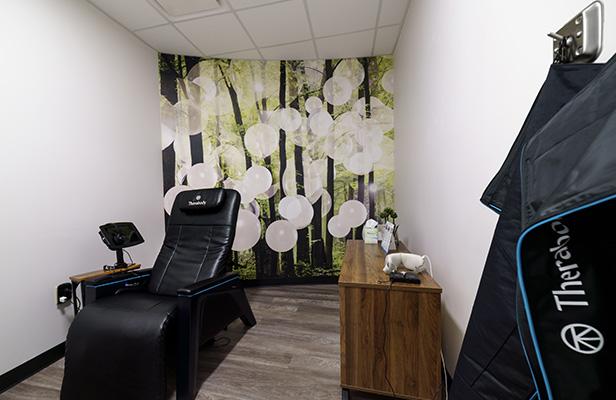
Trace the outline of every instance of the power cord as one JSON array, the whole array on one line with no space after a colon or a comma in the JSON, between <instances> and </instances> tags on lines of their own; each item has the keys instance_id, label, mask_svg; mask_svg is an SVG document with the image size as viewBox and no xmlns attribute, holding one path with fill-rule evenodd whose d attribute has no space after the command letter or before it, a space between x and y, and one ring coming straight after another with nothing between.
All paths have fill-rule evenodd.
<instances>
[{"instance_id":1,"label":"power cord","mask_svg":"<svg viewBox=\"0 0 616 400\"><path fill-rule=\"evenodd\" d=\"M131 255L126 249L122 249L124 253L126 253L128 256L131 263L132 264L134 263Z\"/></svg>"},{"instance_id":2,"label":"power cord","mask_svg":"<svg viewBox=\"0 0 616 400\"><path fill-rule=\"evenodd\" d=\"M383 347L382 352L383 350L384 368L384 376L387 383L392 393L392 396L394 399L397 398L393 386L389 380L387 374L388 376L388 365L386 348L387 336L385 335L383 342ZM382 324L383 322L384 331L388 330L387 329L387 317L389 305L389 299L393 282L389 280L389 284L387 288L387 292L385 298L385 304Z\"/></svg>"},{"instance_id":3,"label":"power cord","mask_svg":"<svg viewBox=\"0 0 616 400\"><path fill-rule=\"evenodd\" d=\"M433 277L432 266L431 260L430 260L429 256L425 255L424 256L428 262L429 270L429 274L432 278Z\"/></svg>"},{"instance_id":4,"label":"power cord","mask_svg":"<svg viewBox=\"0 0 616 400\"><path fill-rule=\"evenodd\" d=\"M69 303L75 305L78 311L81 310L81 302L79 298L78 299L77 294L76 292L74 298L69 301Z\"/></svg>"},{"instance_id":5,"label":"power cord","mask_svg":"<svg viewBox=\"0 0 616 400\"><path fill-rule=\"evenodd\" d=\"M104 271L112 271L121 267L116 264L114 265L104 265L103 268ZM123 249L121 250L125 253L126 253L129 259L131 264L134 264L134 262L131 255L127 250Z\"/></svg>"},{"instance_id":6,"label":"power cord","mask_svg":"<svg viewBox=\"0 0 616 400\"><path fill-rule=\"evenodd\" d=\"M214 341L213 346L216 348L220 348L228 346L231 342L231 340L229 337L225 336L220 336L222 337L218 337L214 338Z\"/></svg>"},{"instance_id":7,"label":"power cord","mask_svg":"<svg viewBox=\"0 0 616 400\"><path fill-rule=\"evenodd\" d=\"M441 351L441 357L443 373L444 377L443 378L445 389L445 400L448 400L448 387L447 372L445 364L444 357L442 350Z\"/></svg>"}]
</instances>

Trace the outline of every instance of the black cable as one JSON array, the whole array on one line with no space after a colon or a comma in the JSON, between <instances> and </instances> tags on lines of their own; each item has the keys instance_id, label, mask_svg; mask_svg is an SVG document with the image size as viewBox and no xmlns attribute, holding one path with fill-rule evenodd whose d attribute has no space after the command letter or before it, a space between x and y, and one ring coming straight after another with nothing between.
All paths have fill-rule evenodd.
<instances>
[{"instance_id":1,"label":"black cable","mask_svg":"<svg viewBox=\"0 0 616 400\"><path fill-rule=\"evenodd\" d=\"M125 249L122 249L124 253L125 252L127 254L132 265L134 263L132 257L129 252Z\"/></svg>"},{"instance_id":2,"label":"black cable","mask_svg":"<svg viewBox=\"0 0 616 400\"><path fill-rule=\"evenodd\" d=\"M70 302L75 305L78 311L81 310L81 302L79 298L77 297L77 293L75 293L75 295Z\"/></svg>"},{"instance_id":3,"label":"black cable","mask_svg":"<svg viewBox=\"0 0 616 400\"><path fill-rule=\"evenodd\" d=\"M112 271L116 269L125 267L126 266L121 266L116 263L117 264L111 265L104 265L103 268L104 271ZM127 254L131 264L134 264L134 262L131 255L126 249L122 249L123 252Z\"/></svg>"},{"instance_id":4,"label":"black cable","mask_svg":"<svg viewBox=\"0 0 616 400\"><path fill-rule=\"evenodd\" d=\"M225 347L231 343L231 339L229 337L223 336L222 337L218 337L214 338L214 341L213 346L216 348L220 348ZM218 344L218 342L223 342L220 344Z\"/></svg>"},{"instance_id":5,"label":"black cable","mask_svg":"<svg viewBox=\"0 0 616 400\"><path fill-rule=\"evenodd\" d=\"M386 333L383 342L383 348L384 370L384 376L386 381L389 386L392 393L392 396L395 400L396 396L395 391L392 385L387 376L388 372L388 367L386 351L387 334ZM393 281L390 281L387 290L385 298L385 304L383 316L383 324L384 332L388 331L387 330L387 316L389 305L389 298L391 291Z\"/></svg>"}]
</instances>

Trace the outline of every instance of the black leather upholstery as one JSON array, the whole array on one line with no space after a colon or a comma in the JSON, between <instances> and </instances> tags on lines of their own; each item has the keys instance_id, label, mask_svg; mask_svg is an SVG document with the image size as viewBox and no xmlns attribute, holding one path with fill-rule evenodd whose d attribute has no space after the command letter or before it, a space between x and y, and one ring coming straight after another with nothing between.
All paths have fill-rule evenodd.
<instances>
[{"instance_id":1,"label":"black leather upholstery","mask_svg":"<svg viewBox=\"0 0 616 400\"><path fill-rule=\"evenodd\" d=\"M235 225L239 211L240 197L237 191L226 189L206 189L202 190L181 192L177 197L169 221L163 246L155 263L148 289L151 293L169 295L175 295L179 289L203 280L218 276L227 270L231 255L231 248L235 233Z\"/></svg>"},{"instance_id":2,"label":"black leather upholstery","mask_svg":"<svg viewBox=\"0 0 616 400\"><path fill-rule=\"evenodd\" d=\"M146 285L99 299L86 306L76 317L69 330L66 343L65 372L61 393L61 400L155 400L164 398L166 391L165 370L171 349L175 352L177 400L193 400L197 390L196 382L199 344L211 338L232 321L240 317L248 327L257 324L237 274L225 272L229 265L240 200L239 192L226 189L205 189L182 192L177 196L168 224L166 238ZM114 285L106 281L98 285Z\"/></svg>"},{"instance_id":3,"label":"black leather upholstery","mask_svg":"<svg viewBox=\"0 0 616 400\"><path fill-rule=\"evenodd\" d=\"M64 378L60 399L106 400L111 399L163 399L166 391L166 379L165 365L170 351L165 340L174 326L177 303L175 297L157 296L144 292L136 292L103 298L88 306L77 315L67 337L68 348L66 352ZM147 376L148 385L137 384Z\"/></svg>"}]
</instances>

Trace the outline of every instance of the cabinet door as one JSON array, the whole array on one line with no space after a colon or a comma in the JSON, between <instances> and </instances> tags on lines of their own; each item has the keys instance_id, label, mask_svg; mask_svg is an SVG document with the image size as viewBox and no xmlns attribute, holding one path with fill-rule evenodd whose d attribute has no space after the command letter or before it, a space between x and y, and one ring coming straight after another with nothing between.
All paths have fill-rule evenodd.
<instances>
[{"instance_id":1,"label":"cabinet door","mask_svg":"<svg viewBox=\"0 0 616 400\"><path fill-rule=\"evenodd\" d=\"M341 385L382 394L432 399L437 397L440 387L440 295L430 293L350 287L340 287L341 356Z\"/></svg>"}]
</instances>

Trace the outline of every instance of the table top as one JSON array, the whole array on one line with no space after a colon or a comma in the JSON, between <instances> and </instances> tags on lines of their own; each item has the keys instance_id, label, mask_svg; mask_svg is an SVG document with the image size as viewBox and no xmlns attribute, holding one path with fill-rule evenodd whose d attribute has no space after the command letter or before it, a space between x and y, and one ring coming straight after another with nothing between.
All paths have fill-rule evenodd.
<instances>
[{"instance_id":1,"label":"table top","mask_svg":"<svg viewBox=\"0 0 616 400\"><path fill-rule=\"evenodd\" d=\"M387 289L390 287L389 276L383 270L385 262L385 254L379 244L366 244L361 240L347 240L345 254L338 282L339 286L354 287L359 287L381 289ZM429 292L441 293L442 289L438 284L428 273L423 272L418 275L421 281L421 284L400 283L398 282L391 284L391 290L395 290ZM408 252L408 249L401 243L396 252Z\"/></svg>"},{"instance_id":2,"label":"table top","mask_svg":"<svg viewBox=\"0 0 616 400\"><path fill-rule=\"evenodd\" d=\"M69 277L69 280L74 283L79 283L85 280L102 276L125 272L135 270L140 268L142 264L132 263L123 268L119 268L111 270L105 270L101 269L80 274Z\"/></svg>"}]
</instances>

